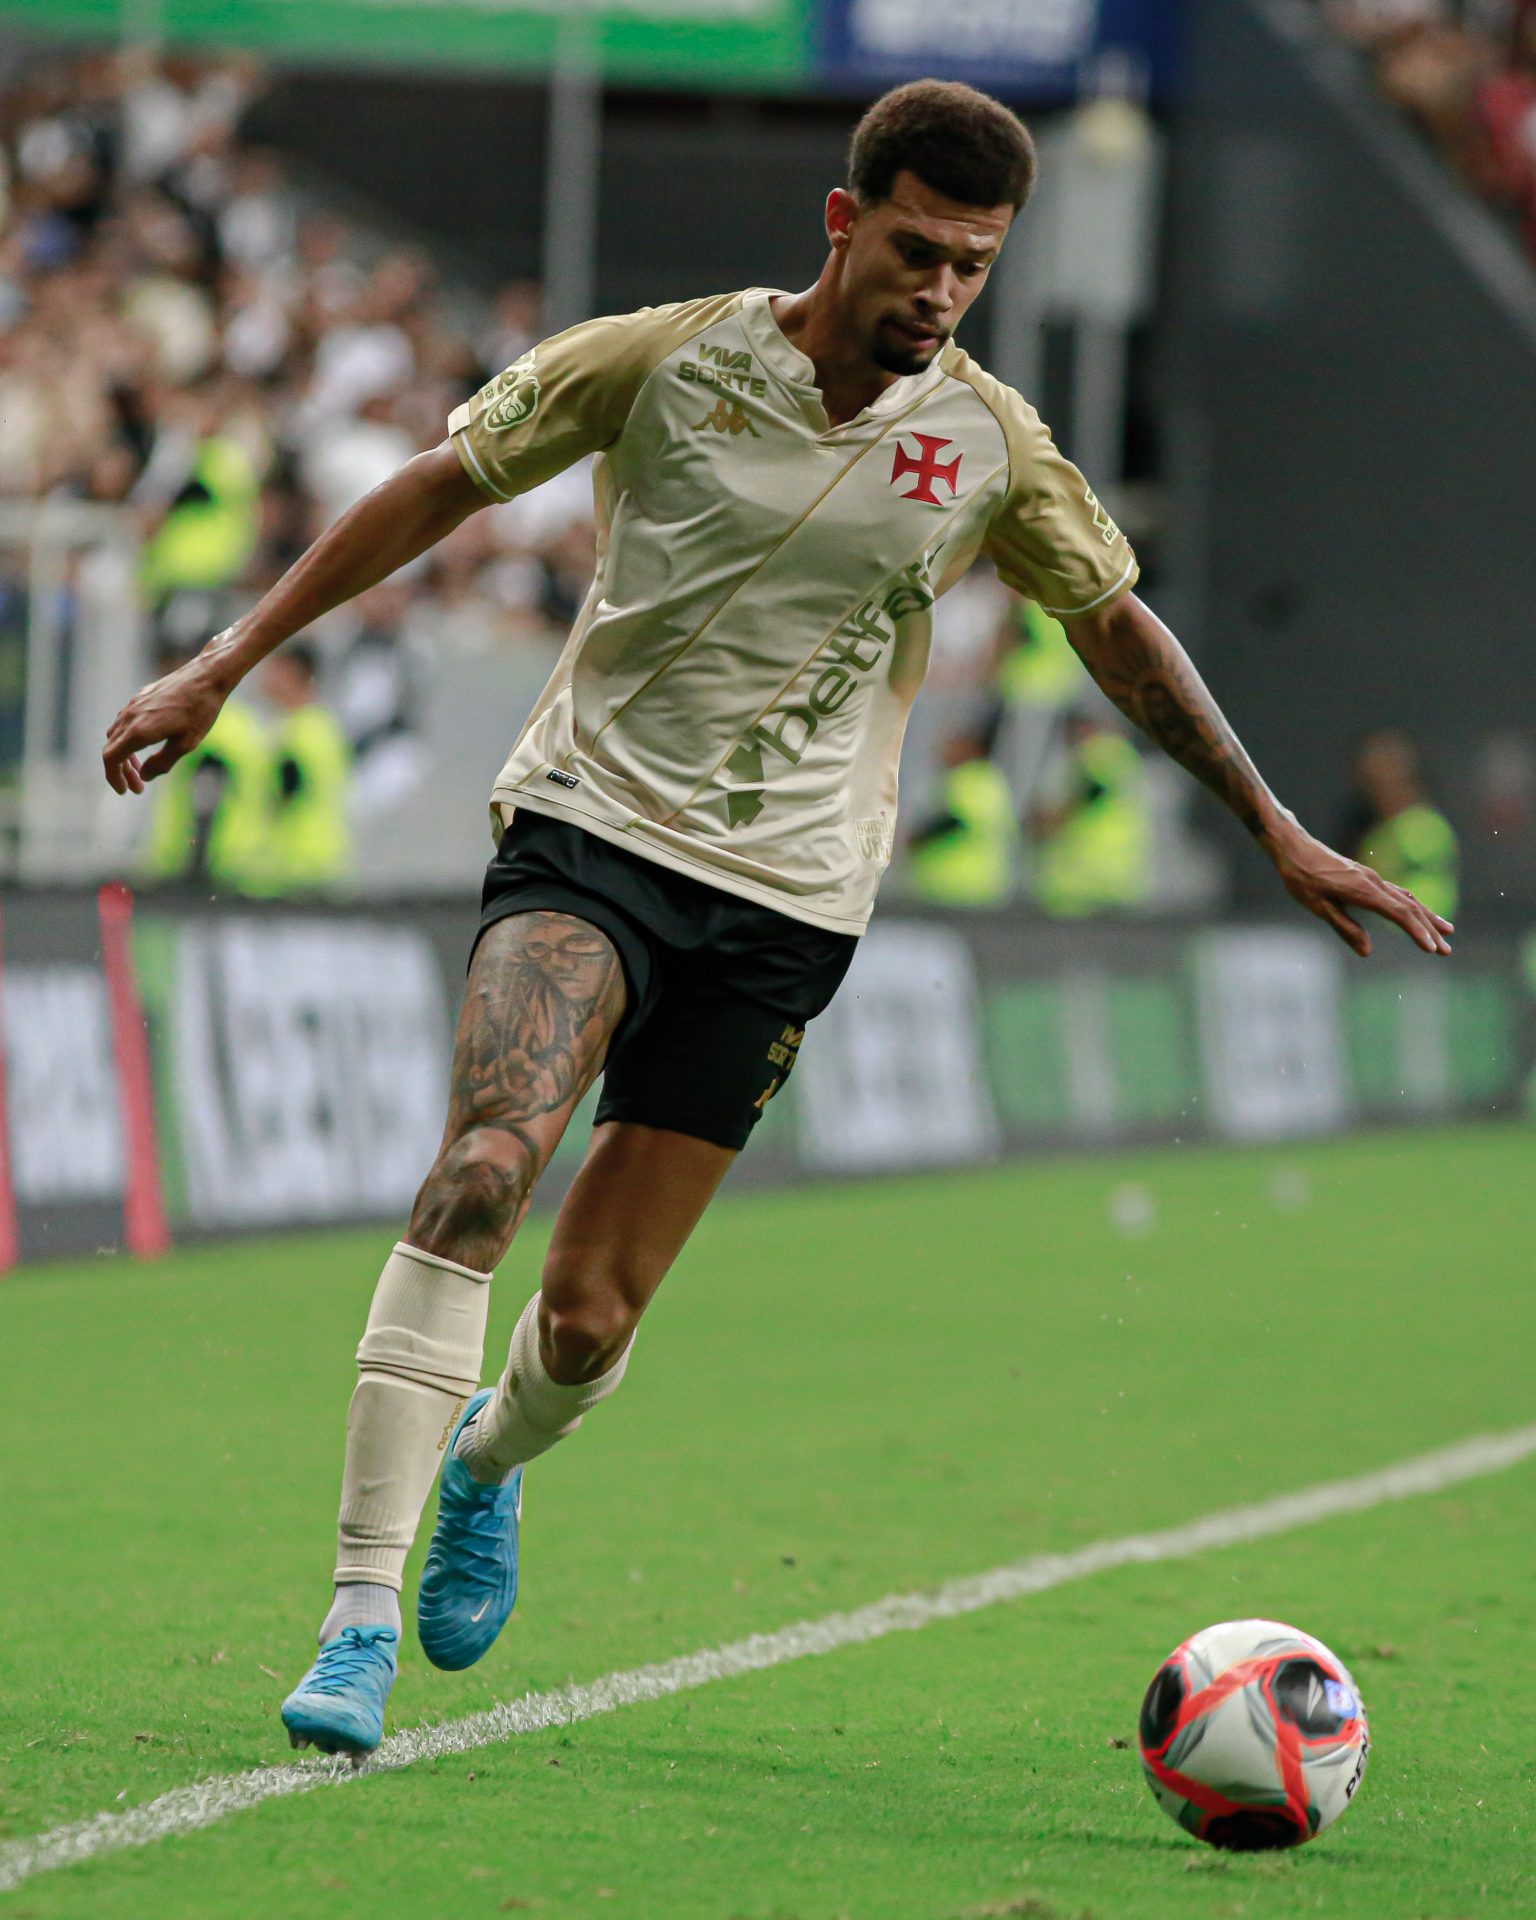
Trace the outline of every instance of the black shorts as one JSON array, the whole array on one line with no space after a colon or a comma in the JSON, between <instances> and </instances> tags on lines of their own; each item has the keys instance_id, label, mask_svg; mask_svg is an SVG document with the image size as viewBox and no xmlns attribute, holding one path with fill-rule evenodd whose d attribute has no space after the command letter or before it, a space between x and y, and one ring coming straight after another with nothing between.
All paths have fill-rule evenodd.
<instances>
[{"instance_id":1,"label":"black shorts","mask_svg":"<svg viewBox=\"0 0 1536 1920\"><path fill-rule=\"evenodd\" d=\"M742 1148L765 1105L789 1077L807 1023L828 1005L851 963L857 937L822 930L683 875L563 822L524 810L516 812L486 873L480 931L509 915L541 910L571 914L604 932L618 952L627 982L626 1010L609 1048L596 1122L619 1120L677 1131L732 1149Z\"/></svg>"}]
</instances>

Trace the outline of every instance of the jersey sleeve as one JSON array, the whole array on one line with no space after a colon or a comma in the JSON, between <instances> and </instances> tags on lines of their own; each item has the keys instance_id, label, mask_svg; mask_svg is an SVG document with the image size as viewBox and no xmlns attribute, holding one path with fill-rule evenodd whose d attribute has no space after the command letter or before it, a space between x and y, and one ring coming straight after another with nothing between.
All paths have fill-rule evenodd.
<instances>
[{"instance_id":1,"label":"jersey sleeve","mask_svg":"<svg viewBox=\"0 0 1536 1920\"><path fill-rule=\"evenodd\" d=\"M1005 584L1058 618L1069 618L1101 606L1136 584L1140 567L1128 542L1077 468L1059 452L1047 427L1019 394L986 376L975 383L1002 426L1009 453L1009 488L989 525L983 546Z\"/></svg>"},{"instance_id":2,"label":"jersey sleeve","mask_svg":"<svg viewBox=\"0 0 1536 1920\"><path fill-rule=\"evenodd\" d=\"M678 345L741 303L739 294L586 321L537 345L450 414L447 430L470 477L492 500L505 501L550 479L585 456L610 447L621 434L641 387L657 364Z\"/></svg>"}]
</instances>

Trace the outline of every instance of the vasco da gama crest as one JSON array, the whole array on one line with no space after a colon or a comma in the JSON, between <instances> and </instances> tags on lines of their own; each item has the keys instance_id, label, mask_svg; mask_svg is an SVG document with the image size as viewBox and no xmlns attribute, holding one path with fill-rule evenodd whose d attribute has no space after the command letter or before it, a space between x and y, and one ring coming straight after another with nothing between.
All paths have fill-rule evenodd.
<instances>
[{"instance_id":1,"label":"vasco da gama crest","mask_svg":"<svg viewBox=\"0 0 1536 1920\"><path fill-rule=\"evenodd\" d=\"M531 350L497 377L492 405L485 417L485 428L495 431L511 429L531 418L537 409L540 397L540 385L535 366L535 351Z\"/></svg>"}]
</instances>

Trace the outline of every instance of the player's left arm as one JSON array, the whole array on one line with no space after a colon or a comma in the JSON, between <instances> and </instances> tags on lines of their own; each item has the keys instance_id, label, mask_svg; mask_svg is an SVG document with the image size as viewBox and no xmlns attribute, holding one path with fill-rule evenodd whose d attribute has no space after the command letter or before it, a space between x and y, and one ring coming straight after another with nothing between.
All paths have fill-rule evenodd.
<instances>
[{"instance_id":1,"label":"player's left arm","mask_svg":"<svg viewBox=\"0 0 1536 1920\"><path fill-rule=\"evenodd\" d=\"M1305 830L1269 789L1174 634L1134 593L1127 592L1097 609L1062 619L1073 646L1102 690L1141 730L1224 802L1269 855L1290 895L1325 922L1362 958L1371 952L1371 938L1355 916L1363 910L1395 923L1427 953L1448 954L1451 923L1427 909L1407 890L1386 881L1371 869L1334 851Z\"/></svg>"}]
</instances>

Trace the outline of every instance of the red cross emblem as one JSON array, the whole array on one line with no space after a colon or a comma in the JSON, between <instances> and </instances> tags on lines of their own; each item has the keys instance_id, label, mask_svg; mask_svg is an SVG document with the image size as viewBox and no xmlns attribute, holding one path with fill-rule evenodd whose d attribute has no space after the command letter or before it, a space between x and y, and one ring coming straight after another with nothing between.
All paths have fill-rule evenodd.
<instances>
[{"instance_id":1,"label":"red cross emblem","mask_svg":"<svg viewBox=\"0 0 1536 1920\"><path fill-rule=\"evenodd\" d=\"M918 443L920 451L916 457L898 440L890 480L893 485L909 475L916 477L916 485L903 494L902 498L919 500L936 506L942 504L935 490L935 484L941 482L947 486L952 496L956 494L962 455L958 453L950 462L942 463L938 457L940 452L954 443L950 439L913 431L904 437Z\"/></svg>"}]
</instances>

